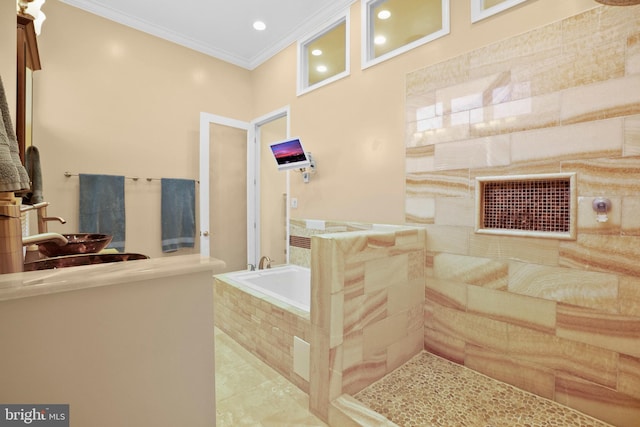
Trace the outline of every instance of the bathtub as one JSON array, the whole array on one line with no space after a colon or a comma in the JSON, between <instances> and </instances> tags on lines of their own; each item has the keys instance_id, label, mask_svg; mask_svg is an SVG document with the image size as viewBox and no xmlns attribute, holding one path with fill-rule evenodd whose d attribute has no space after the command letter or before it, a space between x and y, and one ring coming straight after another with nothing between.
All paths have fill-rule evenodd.
<instances>
[{"instance_id":1,"label":"bathtub","mask_svg":"<svg viewBox=\"0 0 640 427\"><path fill-rule=\"evenodd\" d=\"M224 274L226 277L243 285L248 288L283 302L304 311L309 312L310 308L310 269L292 264L289 264L268 269L253 271L241 271Z\"/></svg>"}]
</instances>

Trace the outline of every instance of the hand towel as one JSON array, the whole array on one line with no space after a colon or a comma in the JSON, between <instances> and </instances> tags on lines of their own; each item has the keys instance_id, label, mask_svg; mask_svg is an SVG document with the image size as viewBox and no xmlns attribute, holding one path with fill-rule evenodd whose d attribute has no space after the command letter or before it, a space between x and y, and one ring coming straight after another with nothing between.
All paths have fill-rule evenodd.
<instances>
[{"instance_id":1,"label":"hand towel","mask_svg":"<svg viewBox=\"0 0 640 427\"><path fill-rule=\"evenodd\" d=\"M162 252L173 252L183 247L193 248L195 243L195 181L186 179L175 179L161 178L161 212L162 234Z\"/></svg>"},{"instance_id":2,"label":"hand towel","mask_svg":"<svg viewBox=\"0 0 640 427\"><path fill-rule=\"evenodd\" d=\"M2 123L0 126L0 191L16 191L29 189L29 178L25 169L21 162L19 155L19 149L15 133L11 119L10 110L7 101L4 87L0 77L0 114L2 117Z\"/></svg>"},{"instance_id":3,"label":"hand towel","mask_svg":"<svg viewBox=\"0 0 640 427\"><path fill-rule=\"evenodd\" d=\"M27 148L25 155L25 167L31 181L31 190L23 198L23 204L36 204L44 201L43 193L42 176L39 151L36 147L32 145Z\"/></svg>"},{"instance_id":4,"label":"hand towel","mask_svg":"<svg viewBox=\"0 0 640 427\"><path fill-rule=\"evenodd\" d=\"M112 240L108 247L117 249L120 253L124 251L125 243L125 232L126 226L125 219L124 176L120 176L85 174L79 174L80 194L79 221L80 227L79 232L86 233L99 233L113 236Z\"/></svg>"}]
</instances>

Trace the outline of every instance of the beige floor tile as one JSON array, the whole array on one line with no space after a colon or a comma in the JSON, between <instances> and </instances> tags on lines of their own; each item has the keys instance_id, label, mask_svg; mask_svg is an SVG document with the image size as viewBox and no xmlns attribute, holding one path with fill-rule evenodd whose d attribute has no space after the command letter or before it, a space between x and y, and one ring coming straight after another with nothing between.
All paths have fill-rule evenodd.
<instances>
[{"instance_id":1,"label":"beige floor tile","mask_svg":"<svg viewBox=\"0 0 640 427\"><path fill-rule=\"evenodd\" d=\"M216 328L215 340L216 376L216 419L218 427L255 426L259 427L314 426L328 426L308 411L308 396L298 388L250 353L223 332Z\"/></svg>"}]
</instances>

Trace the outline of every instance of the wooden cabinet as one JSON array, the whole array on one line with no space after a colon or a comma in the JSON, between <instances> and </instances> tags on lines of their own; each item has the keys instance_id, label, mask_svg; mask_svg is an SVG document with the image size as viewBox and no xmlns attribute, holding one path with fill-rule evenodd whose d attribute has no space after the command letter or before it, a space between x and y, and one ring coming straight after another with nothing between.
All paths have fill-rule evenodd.
<instances>
[{"instance_id":1,"label":"wooden cabinet","mask_svg":"<svg viewBox=\"0 0 640 427\"><path fill-rule=\"evenodd\" d=\"M31 144L32 105L32 73L41 69L41 67L33 19L31 16L18 13L17 16L17 99L16 122L16 134L20 151L20 158L23 164L26 147Z\"/></svg>"}]
</instances>

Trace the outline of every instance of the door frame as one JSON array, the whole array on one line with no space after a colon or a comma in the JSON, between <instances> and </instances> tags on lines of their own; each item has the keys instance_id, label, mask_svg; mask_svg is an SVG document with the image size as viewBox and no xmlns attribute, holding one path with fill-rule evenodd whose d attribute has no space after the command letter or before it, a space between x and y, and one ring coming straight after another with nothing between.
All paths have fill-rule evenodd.
<instances>
[{"instance_id":1,"label":"door frame","mask_svg":"<svg viewBox=\"0 0 640 427\"><path fill-rule=\"evenodd\" d=\"M266 114L251 121L248 136L247 165L247 228L247 263L257 267L260 257L261 237L260 205L261 207L260 174L261 166L260 151L259 146L261 145L259 127L268 123L286 117L286 133L285 138L290 138L290 108L287 104L287 106L277 109ZM289 171L286 171L286 183L285 187L286 197L285 222L286 236L286 244L288 244L290 238L289 233L290 209L289 194L290 190ZM287 248L286 255L286 263L289 263L289 251ZM255 233L250 232L252 227L250 226L253 221Z\"/></svg>"},{"instance_id":2,"label":"door frame","mask_svg":"<svg viewBox=\"0 0 640 427\"><path fill-rule=\"evenodd\" d=\"M210 177L209 173L210 139L210 124L216 124L241 129L247 131L247 264L257 265L260 258L260 170L259 129L262 125L286 116L286 138L290 138L290 106L288 105L256 118L250 122L246 122L222 116L204 112L200 112L200 130L199 167L200 191L199 198L200 230L200 255L204 257L210 257L210 237L209 207ZM290 178L289 171L286 171L286 226L286 241L288 245L290 237L289 223L290 219ZM289 263L289 251L287 249L286 262Z\"/></svg>"}]
</instances>

